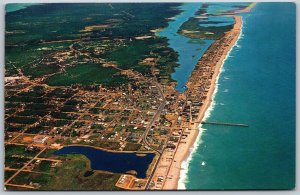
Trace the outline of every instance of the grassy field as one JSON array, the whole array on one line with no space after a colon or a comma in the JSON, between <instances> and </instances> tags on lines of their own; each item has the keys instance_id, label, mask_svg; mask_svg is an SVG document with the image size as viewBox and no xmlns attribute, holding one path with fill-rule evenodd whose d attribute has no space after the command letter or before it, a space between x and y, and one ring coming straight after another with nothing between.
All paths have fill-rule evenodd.
<instances>
[{"instance_id":1,"label":"grassy field","mask_svg":"<svg viewBox=\"0 0 300 195\"><path fill-rule=\"evenodd\" d=\"M88 159L82 155L75 155L66 155L66 161L63 162L62 166L58 168L51 180L41 187L40 189L45 190L119 190L115 185L120 176L119 174L115 174L103 173L98 171L94 171L92 175L85 177L85 173L90 170L88 166Z\"/></svg>"},{"instance_id":2,"label":"grassy field","mask_svg":"<svg viewBox=\"0 0 300 195\"><path fill-rule=\"evenodd\" d=\"M34 157L39 151L38 149L34 151L30 151L26 150L26 147L25 146L15 145L6 145L5 148L5 156L10 156L14 155L30 157Z\"/></svg>"},{"instance_id":3,"label":"grassy field","mask_svg":"<svg viewBox=\"0 0 300 195\"><path fill-rule=\"evenodd\" d=\"M124 149L124 151L137 151L141 148L141 144L129 143L130 142L126 143L126 145Z\"/></svg>"},{"instance_id":4,"label":"grassy field","mask_svg":"<svg viewBox=\"0 0 300 195\"><path fill-rule=\"evenodd\" d=\"M51 175L47 174L40 173L26 172L20 172L12 181L11 183L16 184L22 185L23 184L29 185L30 183L32 184L36 184L36 186L42 186L47 184L53 177Z\"/></svg>"}]
</instances>

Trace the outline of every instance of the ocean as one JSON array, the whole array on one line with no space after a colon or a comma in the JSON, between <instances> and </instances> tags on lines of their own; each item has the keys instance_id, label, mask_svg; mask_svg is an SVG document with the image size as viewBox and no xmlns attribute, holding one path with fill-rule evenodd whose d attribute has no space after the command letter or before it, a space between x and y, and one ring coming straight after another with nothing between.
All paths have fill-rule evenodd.
<instances>
[{"instance_id":1,"label":"ocean","mask_svg":"<svg viewBox=\"0 0 300 195\"><path fill-rule=\"evenodd\" d=\"M34 5L41 5L38 3L8 3L10 4L6 4L5 9L6 12L12 12L27 8L28 7Z\"/></svg>"},{"instance_id":2,"label":"ocean","mask_svg":"<svg viewBox=\"0 0 300 195\"><path fill-rule=\"evenodd\" d=\"M250 13L243 13L243 26L241 35L237 43L232 49L222 68L218 81L217 88L212 105L206 113L206 121L241 123L249 125L249 127L240 127L209 125L202 125L203 133L198 138L191 155L183 165L179 187L190 190L195 189L292 189L295 185L295 105L296 48L295 20L296 18L295 3L258 3Z\"/></svg>"}]
</instances>

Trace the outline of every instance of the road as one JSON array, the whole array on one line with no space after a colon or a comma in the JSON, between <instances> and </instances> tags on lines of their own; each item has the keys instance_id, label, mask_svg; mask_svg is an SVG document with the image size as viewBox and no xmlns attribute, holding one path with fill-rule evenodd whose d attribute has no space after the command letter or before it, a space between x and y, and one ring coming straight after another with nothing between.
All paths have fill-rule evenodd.
<instances>
[{"instance_id":1,"label":"road","mask_svg":"<svg viewBox=\"0 0 300 195\"><path fill-rule=\"evenodd\" d=\"M163 92L160 85L156 82L151 83L154 84L157 88L158 89L162 99L163 99L163 100L159 107L156 111L156 112L154 116L151 120L149 124L146 128L145 133L143 135L143 142L146 146L159 153L160 154L163 152L159 150L151 147L147 141L147 137L150 130L156 120L160 115L166 104L166 100L163 94Z\"/></svg>"},{"instance_id":2,"label":"road","mask_svg":"<svg viewBox=\"0 0 300 195\"><path fill-rule=\"evenodd\" d=\"M37 157L43 152L45 152L43 151L47 149L45 148L43 148L39 153L34 156L31 160L26 163L25 164L24 166L15 173L8 179L5 181L5 185L6 185L22 171L30 164L35 160L36 160Z\"/></svg>"},{"instance_id":3,"label":"road","mask_svg":"<svg viewBox=\"0 0 300 195\"><path fill-rule=\"evenodd\" d=\"M163 102L161 103L154 116L147 127L145 132L143 136L143 143L150 148L158 153L159 156L151 173L146 184L145 189L147 190L149 186L153 176L157 167L159 162L160 162L161 157L164 150L164 146L161 152L160 150L151 147L147 141L147 137L150 130L156 120L160 115L166 104L166 100L163 94L163 92L160 85L156 82L151 83L154 84L157 88L158 89L162 99L163 99Z\"/></svg>"}]
</instances>

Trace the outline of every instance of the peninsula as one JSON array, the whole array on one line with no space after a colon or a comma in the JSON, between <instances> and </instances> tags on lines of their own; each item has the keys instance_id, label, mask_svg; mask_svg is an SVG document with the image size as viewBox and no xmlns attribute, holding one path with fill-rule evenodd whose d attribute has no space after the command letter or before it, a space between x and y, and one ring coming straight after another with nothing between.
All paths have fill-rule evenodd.
<instances>
[{"instance_id":1,"label":"peninsula","mask_svg":"<svg viewBox=\"0 0 300 195\"><path fill-rule=\"evenodd\" d=\"M187 90L184 94L186 101L187 112L184 116L190 119L185 126L181 126L181 130L179 134L179 139L175 151L166 151L163 155L155 174L158 179L163 178L161 185L155 187L155 189L159 189L170 190L177 189L182 163L187 158L190 153L194 143L201 132L201 128L199 132L199 127L202 121L206 111L211 104L213 95L221 68L230 51L237 41L241 32L242 24L242 16L236 15L237 13L248 12L255 6L254 2L242 10L239 10L229 14L234 16L235 23L232 29L226 33L223 37L215 41L208 49L198 62L187 84ZM173 131L173 135L177 134Z\"/></svg>"}]
</instances>

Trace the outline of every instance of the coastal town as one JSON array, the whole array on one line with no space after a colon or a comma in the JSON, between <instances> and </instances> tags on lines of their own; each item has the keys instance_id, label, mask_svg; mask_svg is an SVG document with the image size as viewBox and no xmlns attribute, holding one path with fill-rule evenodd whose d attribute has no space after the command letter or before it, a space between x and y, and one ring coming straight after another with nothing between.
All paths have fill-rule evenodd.
<instances>
[{"instance_id":1,"label":"coastal town","mask_svg":"<svg viewBox=\"0 0 300 195\"><path fill-rule=\"evenodd\" d=\"M66 71L75 66L74 58L80 59L83 64L96 64L107 71L108 76L112 71L115 78L121 80L119 86L108 86L104 84L87 85L71 84L70 86L54 85L56 75L50 72L40 77L29 76L24 69L16 68L16 73L5 76L5 148L6 152L5 173L5 189L30 190L42 189L48 180L41 180L41 175L46 178L56 174L63 167L67 164L71 157L65 157L51 153L67 146L86 146L114 153L135 153L141 156L151 153L155 155L148 167L145 178L138 178L133 170L116 174L103 171L112 178L114 188L129 190L173 190L177 188L182 162L188 157L190 150L200 132L199 127L211 102L218 76L223 62L240 35L242 19L237 13L250 11L254 4L250 5L236 11L222 14L234 18L234 26L221 37L215 40L200 58L191 74L186 85L186 90L182 93L175 90L176 83L161 75L163 70L158 67L162 58L152 50L149 55L145 55L138 63L148 67L150 71L146 74L141 73L139 69L128 69L118 65L115 61L95 57L79 46L87 43L81 43L82 38L70 46L68 51L52 53L43 58L39 63L59 65L57 77L61 75L60 79L72 73ZM96 49L97 54L108 52L112 42L107 41L105 45ZM154 38L151 36L137 36L128 40L131 45L132 40L143 41ZM91 26L81 31L85 33L94 28L102 28L106 26ZM118 39L118 47L122 47L128 43L122 39ZM70 76L70 80L81 77L75 74ZM90 173L92 168L88 168L84 175ZM101 169L91 171L101 173ZM162 46L163 51L168 51Z\"/></svg>"}]
</instances>

